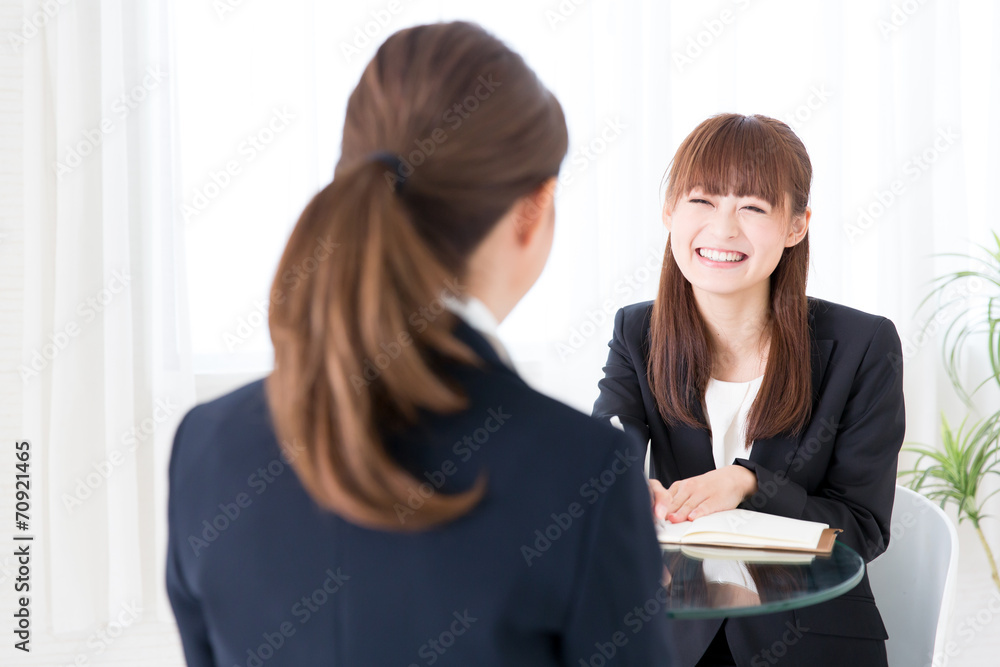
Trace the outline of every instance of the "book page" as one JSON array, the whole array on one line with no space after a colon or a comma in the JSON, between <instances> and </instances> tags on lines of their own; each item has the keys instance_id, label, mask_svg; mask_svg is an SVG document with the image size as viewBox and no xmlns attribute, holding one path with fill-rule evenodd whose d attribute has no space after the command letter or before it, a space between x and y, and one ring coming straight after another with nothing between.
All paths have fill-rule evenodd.
<instances>
[{"instance_id":1,"label":"book page","mask_svg":"<svg viewBox=\"0 0 1000 667\"><path fill-rule=\"evenodd\" d=\"M762 550L742 549L734 550L730 548L696 545L683 545L680 551L689 557L704 561L738 561L743 563L764 564L809 564L816 558L815 554L798 552L786 552L770 550Z\"/></svg>"},{"instance_id":2,"label":"book page","mask_svg":"<svg viewBox=\"0 0 1000 667\"><path fill-rule=\"evenodd\" d=\"M737 546L761 546L803 548L815 548L827 524L799 520L740 509L715 513L689 522L674 524L657 519L657 535L661 542L689 544L715 544Z\"/></svg>"}]
</instances>

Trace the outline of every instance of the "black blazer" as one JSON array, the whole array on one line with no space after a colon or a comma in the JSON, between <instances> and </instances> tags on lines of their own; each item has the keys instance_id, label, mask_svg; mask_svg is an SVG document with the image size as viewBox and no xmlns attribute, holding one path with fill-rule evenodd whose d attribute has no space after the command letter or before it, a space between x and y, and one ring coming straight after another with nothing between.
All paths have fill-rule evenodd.
<instances>
[{"instance_id":1,"label":"black blazer","mask_svg":"<svg viewBox=\"0 0 1000 667\"><path fill-rule=\"evenodd\" d=\"M794 518L823 522L845 531L837 538L858 552L868 562L883 552L888 544L897 470L897 457L905 433L901 346L895 328L889 320L811 297L808 306L812 353L813 409L811 421L800 435L756 440L749 458L735 460L756 473L759 491L741 507ZM756 617L729 619L725 631L734 656L741 667L772 664L762 652L775 644L781 647L780 665L872 667L886 665L884 642L887 636L866 576L853 591L828 602L797 610ZM710 430L667 425L660 416L646 376L652 301L623 307L616 315L608 360L593 414L603 420L617 414L628 432L635 433L641 442L650 441L651 475L666 485L715 469ZM684 667L694 665L718 630L722 620L671 622ZM801 638L795 633L784 637L790 628L808 628Z\"/></svg>"},{"instance_id":2,"label":"black blazer","mask_svg":"<svg viewBox=\"0 0 1000 667\"><path fill-rule=\"evenodd\" d=\"M483 337L460 320L455 333L488 362L485 370L451 365L451 371L469 395L469 407L456 415L427 416L421 427L387 440L389 451L433 492L468 488L481 471L488 473L486 497L471 513L440 528L414 534L363 529L317 507L278 448L260 380L188 412L177 430L170 467L168 589L189 665L230 667L432 665L577 665L607 653L625 665L674 665L664 614L643 618L634 609L660 603L661 554L655 539L639 442L533 390L499 359Z\"/></svg>"}]
</instances>

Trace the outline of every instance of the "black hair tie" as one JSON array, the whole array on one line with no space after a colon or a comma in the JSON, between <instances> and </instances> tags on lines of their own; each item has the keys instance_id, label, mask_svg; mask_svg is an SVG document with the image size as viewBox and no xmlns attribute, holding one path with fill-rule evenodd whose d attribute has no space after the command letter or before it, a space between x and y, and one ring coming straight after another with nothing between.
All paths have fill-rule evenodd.
<instances>
[{"instance_id":1,"label":"black hair tie","mask_svg":"<svg viewBox=\"0 0 1000 667\"><path fill-rule=\"evenodd\" d=\"M394 189L397 194L401 191L405 183L406 177L402 171L404 164L400 158L395 154L387 151L377 151L368 156L368 160L379 162L383 164L394 172L395 176L395 182Z\"/></svg>"}]
</instances>

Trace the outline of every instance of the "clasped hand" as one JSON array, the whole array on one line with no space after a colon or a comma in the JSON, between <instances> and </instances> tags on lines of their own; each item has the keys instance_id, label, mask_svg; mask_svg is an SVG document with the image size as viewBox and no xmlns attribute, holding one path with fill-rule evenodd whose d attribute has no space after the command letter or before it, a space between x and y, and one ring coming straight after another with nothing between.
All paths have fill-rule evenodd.
<instances>
[{"instance_id":1,"label":"clasped hand","mask_svg":"<svg viewBox=\"0 0 1000 667\"><path fill-rule=\"evenodd\" d=\"M746 468L734 464L696 476L674 482L667 489L656 479L649 480L654 516L675 523L691 520L713 513L736 508L743 500L757 490L756 475Z\"/></svg>"}]
</instances>

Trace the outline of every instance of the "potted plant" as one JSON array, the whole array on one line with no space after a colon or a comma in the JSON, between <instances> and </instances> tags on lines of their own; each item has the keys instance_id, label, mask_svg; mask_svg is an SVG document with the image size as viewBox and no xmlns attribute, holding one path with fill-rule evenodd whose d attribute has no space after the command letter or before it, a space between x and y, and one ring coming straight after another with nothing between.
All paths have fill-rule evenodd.
<instances>
[{"instance_id":1,"label":"potted plant","mask_svg":"<svg viewBox=\"0 0 1000 667\"><path fill-rule=\"evenodd\" d=\"M994 248L978 246L986 255L951 254L969 261L976 268L948 273L936 279L930 292L921 304L921 308L936 296L937 305L924 330L938 323L945 324L942 349L946 370L953 386L970 411L975 411L973 397L984 385L995 384L1000 389L1000 236L993 232ZM1000 475L1000 407L966 428L967 416L955 431L942 414L941 448L916 444L903 449L919 455L912 469L900 472L900 477L907 478L909 487L944 506L950 501L957 505L959 523L968 519L975 529L985 550L994 583L1000 590L1000 579L995 558L981 528L985 503L996 491L983 495L984 482L992 474ZM969 391L960 381L960 365L963 351L970 342L977 342L985 338L990 366L986 377Z\"/></svg>"}]
</instances>

